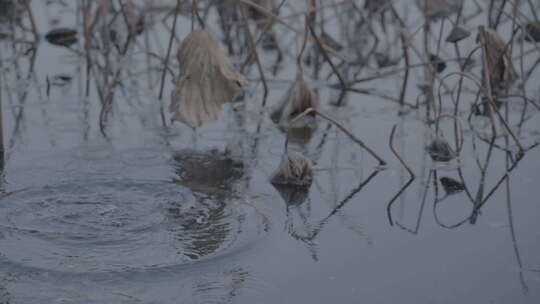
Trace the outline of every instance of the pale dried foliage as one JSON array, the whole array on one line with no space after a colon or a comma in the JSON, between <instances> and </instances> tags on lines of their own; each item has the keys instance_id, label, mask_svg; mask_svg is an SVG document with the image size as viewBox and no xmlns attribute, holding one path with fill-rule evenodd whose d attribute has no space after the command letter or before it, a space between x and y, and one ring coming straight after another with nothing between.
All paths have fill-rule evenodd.
<instances>
[{"instance_id":1,"label":"pale dried foliage","mask_svg":"<svg viewBox=\"0 0 540 304\"><path fill-rule=\"evenodd\" d=\"M491 85L493 89L508 87L517 78L517 74L513 65L510 49L500 35L495 31L491 29L484 29L483 26L480 30L480 36L478 40L481 43L485 43L484 49L485 63L484 69L490 75Z\"/></svg>"},{"instance_id":2,"label":"pale dried foliage","mask_svg":"<svg viewBox=\"0 0 540 304\"><path fill-rule=\"evenodd\" d=\"M288 90L282 102L278 108L274 113L273 116L278 123L284 126L288 126L290 121L294 119L299 114L310 108L317 108L317 99L316 95L310 86L305 82L301 73L298 74L293 84ZM293 126L300 127L305 125L305 121L300 121Z\"/></svg>"},{"instance_id":3,"label":"pale dried foliage","mask_svg":"<svg viewBox=\"0 0 540 304\"><path fill-rule=\"evenodd\" d=\"M189 34L180 45L177 55L180 66L180 75L176 81L169 110L173 113L173 119L183 122L192 127L199 127L205 122L217 120L222 104L229 101L248 84L245 79L240 73L235 71L231 62L215 38L207 30L199 29Z\"/></svg>"},{"instance_id":4,"label":"pale dried foliage","mask_svg":"<svg viewBox=\"0 0 540 304\"><path fill-rule=\"evenodd\" d=\"M308 187L311 185L313 178L313 173L310 161L298 153L290 152L286 151L283 155L278 169L274 172L270 178L270 183L278 185L286 185Z\"/></svg>"}]
</instances>

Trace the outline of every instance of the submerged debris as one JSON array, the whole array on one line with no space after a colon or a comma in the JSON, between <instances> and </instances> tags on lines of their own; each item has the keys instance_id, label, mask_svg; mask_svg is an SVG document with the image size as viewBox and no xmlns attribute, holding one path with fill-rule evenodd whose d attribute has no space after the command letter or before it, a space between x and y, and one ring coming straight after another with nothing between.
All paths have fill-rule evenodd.
<instances>
[{"instance_id":1,"label":"submerged debris","mask_svg":"<svg viewBox=\"0 0 540 304\"><path fill-rule=\"evenodd\" d=\"M463 184L456 180L452 178L448 177L441 177L440 180L445 192L449 195L457 193L463 191L465 188Z\"/></svg>"},{"instance_id":2,"label":"submerged debris","mask_svg":"<svg viewBox=\"0 0 540 304\"><path fill-rule=\"evenodd\" d=\"M452 29L450 33L446 38L446 42L455 43L467 38L471 35L471 32L464 28L458 25L455 25Z\"/></svg>"},{"instance_id":3,"label":"submerged debris","mask_svg":"<svg viewBox=\"0 0 540 304\"><path fill-rule=\"evenodd\" d=\"M436 137L426 148L426 149L430 156L434 161L441 162L446 162L451 160L455 158L456 154L445 139L441 137Z\"/></svg>"},{"instance_id":4,"label":"submerged debris","mask_svg":"<svg viewBox=\"0 0 540 304\"><path fill-rule=\"evenodd\" d=\"M192 127L199 127L205 122L217 120L222 103L228 102L240 91L246 86L247 82L241 74L235 71L231 62L215 38L207 31L203 29L198 29L189 34L180 45L177 55L180 66L180 74L176 82L171 98L170 110L173 114L173 119L183 122Z\"/></svg>"},{"instance_id":5,"label":"submerged debris","mask_svg":"<svg viewBox=\"0 0 540 304\"><path fill-rule=\"evenodd\" d=\"M313 172L311 166L310 161L305 158L301 154L288 152L286 151L283 155L278 169L274 172L270 178L270 182L275 185L284 185L306 187L310 187L313 179Z\"/></svg>"},{"instance_id":6,"label":"submerged debris","mask_svg":"<svg viewBox=\"0 0 540 304\"><path fill-rule=\"evenodd\" d=\"M78 42L77 35L77 30L69 28L58 28L50 31L45 35L46 40L53 45L64 46L68 47Z\"/></svg>"}]
</instances>

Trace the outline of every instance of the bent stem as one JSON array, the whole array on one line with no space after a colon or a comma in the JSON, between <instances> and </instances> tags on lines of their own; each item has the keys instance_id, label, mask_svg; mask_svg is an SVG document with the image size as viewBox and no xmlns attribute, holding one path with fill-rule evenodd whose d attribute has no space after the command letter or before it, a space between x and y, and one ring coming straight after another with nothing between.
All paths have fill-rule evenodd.
<instances>
[{"instance_id":1,"label":"bent stem","mask_svg":"<svg viewBox=\"0 0 540 304\"><path fill-rule=\"evenodd\" d=\"M317 110L313 108L308 108L289 122L289 125L291 125L298 120L310 114L314 113L319 116L335 125L343 132L364 149L378 161L380 166L384 166L388 163L386 161L370 148L361 140L355 136L348 130L343 126L335 120L331 118Z\"/></svg>"},{"instance_id":2,"label":"bent stem","mask_svg":"<svg viewBox=\"0 0 540 304\"><path fill-rule=\"evenodd\" d=\"M410 176L413 180L415 177L415 175L408 165L405 162L399 155L395 149L393 144L394 140L395 131L396 129L396 125L394 125L391 131L390 137L389 140L389 145L390 149L392 152L400 162L406 169L410 175Z\"/></svg>"}]
</instances>

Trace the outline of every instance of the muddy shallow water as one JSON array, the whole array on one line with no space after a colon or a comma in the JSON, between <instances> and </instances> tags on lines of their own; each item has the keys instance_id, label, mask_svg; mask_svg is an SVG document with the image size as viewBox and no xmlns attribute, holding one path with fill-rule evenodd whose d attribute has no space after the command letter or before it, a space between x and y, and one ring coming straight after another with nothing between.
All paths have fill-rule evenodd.
<instances>
[{"instance_id":1,"label":"muddy shallow water","mask_svg":"<svg viewBox=\"0 0 540 304\"><path fill-rule=\"evenodd\" d=\"M6 153L0 189L0 303L419 303L537 303L540 299L540 189L537 182L540 177L540 124L539 97L540 70L536 68L538 45L515 38L513 45L514 63L519 74L533 67L527 80L513 86L498 108L526 151L516 166L518 146L498 122L498 136L491 137L491 119L473 107L478 89L472 81L465 81L455 132L453 100L449 94L440 94L443 114L439 129L452 147L462 142L458 157L448 162L434 162L425 148L434 138L433 116L428 117L424 101L425 73L415 52L410 48L410 71L404 108L397 103L403 81L404 62L380 68L369 48L373 46L379 57L402 58L397 22L387 13L384 30L375 16L371 26L381 40L376 46L357 12L344 1L320 10L326 32L344 46L333 58L348 60L338 67L357 91L340 92L338 79L311 43L304 57L306 82L317 90L320 110L339 121L389 163L384 168L346 135L323 120L316 119L317 129L291 134L289 148L303 154L314 163L314 181L308 191L274 187L267 181L282 157L285 135L270 118L295 78L295 57L301 41L290 29L278 24L273 27L282 55L271 47L260 47L259 54L269 90L263 109L264 90L255 62L244 70L250 87L232 103L224 104L218 119L194 130L179 122L162 127L158 98L162 63L157 57L165 57L172 18L163 10L148 11L143 31L124 57L111 50L109 75L98 67L91 73L89 96L85 95L87 75L80 1L33 1L31 6L40 38L36 45L25 9L0 15L0 83ZM247 55L239 22L224 22L217 8L199 1L208 30L221 39L236 66L241 67ZM486 24L490 1L479 1L480 12L472 2L465 1L464 24L473 34L460 44L460 57L474 49L477 25ZM118 67L122 68L104 138L98 122L102 105L100 94ZM419 50L424 48L421 34L412 35L425 21L416 7L399 1L396 7ZM455 46L433 38L430 48L448 62L446 69L436 77L434 91L443 77L459 70ZM43 36L58 26L78 29L78 42L69 48L50 44ZM302 28L301 5L289 0L279 15L296 28ZM511 6L507 6L497 30L507 41L512 34ZM178 18L177 37L182 40L192 29L189 7ZM393 125L397 126L393 146L417 176L413 180L390 150L389 139ZM431 22L431 36L447 35L452 23ZM477 53L469 73L481 79L481 55ZM163 102L168 105L173 85L172 76L167 74ZM521 22L534 18L525 4L519 7ZM93 58L103 66L108 61L95 49ZM447 85L454 88L460 78L450 76ZM175 57L171 56L171 71L179 68ZM262 29L252 26L256 38ZM225 24L233 24L228 33Z\"/></svg>"}]
</instances>

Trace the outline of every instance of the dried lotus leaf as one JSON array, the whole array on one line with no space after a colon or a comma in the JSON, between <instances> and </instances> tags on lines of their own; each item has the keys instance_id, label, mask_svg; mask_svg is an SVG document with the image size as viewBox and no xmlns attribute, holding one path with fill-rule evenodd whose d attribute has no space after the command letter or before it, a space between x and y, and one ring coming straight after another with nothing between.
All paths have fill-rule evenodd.
<instances>
[{"instance_id":1,"label":"dried lotus leaf","mask_svg":"<svg viewBox=\"0 0 540 304\"><path fill-rule=\"evenodd\" d=\"M426 149L433 160L439 162L447 162L455 158L456 154L452 149L446 140L443 138L438 137L433 140L426 148Z\"/></svg>"},{"instance_id":2,"label":"dried lotus leaf","mask_svg":"<svg viewBox=\"0 0 540 304\"><path fill-rule=\"evenodd\" d=\"M245 79L240 73L235 71L231 62L215 38L207 31L203 29L198 29L189 34L180 45L177 55L180 66L180 75L176 81L169 110L173 115L173 119L183 122L192 127L199 127L205 122L217 120L222 104L229 101L248 84Z\"/></svg>"},{"instance_id":3,"label":"dried lotus leaf","mask_svg":"<svg viewBox=\"0 0 540 304\"><path fill-rule=\"evenodd\" d=\"M293 84L288 90L279 107L274 112L272 115L273 120L283 126L287 127L290 121L294 119L298 115L310 108L317 108L316 95L312 89L304 80L301 74L299 73L296 78L295 82ZM300 121L292 127L304 127L307 125L305 121Z\"/></svg>"},{"instance_id":4,"label":"dried lotus leaf","mask_svg":"<svg viewBox=\"0 0 540 304\"><path fill-rule=\"evenodd\" d=\"M481 26L478 41L485 43L484 50L485 59L483 63L488 65L483 68L490 73L489 74L492 88L503 88L507 87L517 79L517 74L513 65L510 49L500 35L495 31L491 29L486 29Z\"/></svg>"},{"instance_id":5,"label":"dried lotus leaf","mask_svg":"<svg viewBox=\"0 0 540 304\"><path fill-rule=\"evenodd\" d=\"M313 173L310 161L301 155L297 153L285 152L282 157L279 167L271 176L270 181L272 184L308 187L311 185L313 178Z\"/></svg>"}]
</instances>

